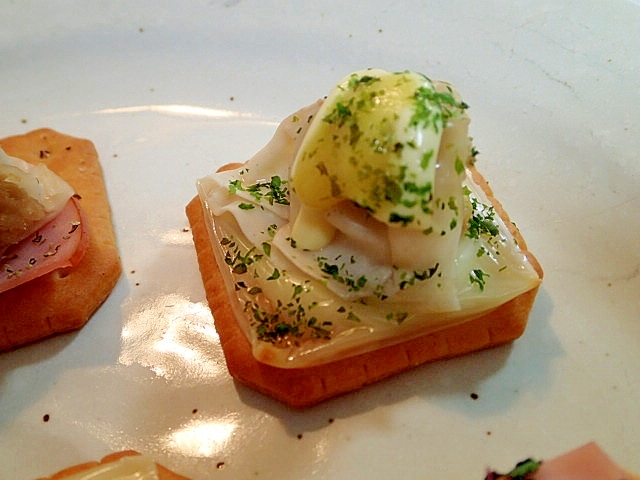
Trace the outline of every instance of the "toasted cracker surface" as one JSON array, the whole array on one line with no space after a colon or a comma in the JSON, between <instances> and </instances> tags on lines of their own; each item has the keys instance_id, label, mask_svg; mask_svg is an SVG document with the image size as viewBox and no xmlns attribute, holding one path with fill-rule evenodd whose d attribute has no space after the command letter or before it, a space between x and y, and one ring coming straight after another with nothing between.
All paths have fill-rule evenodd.
<instances>
[{"instance_id":1,"label":"toasted cracker surface","mask_svg":"<svg viewBox=\"0 0 640 480\"><path fill-rule=\"evenodd\" d=\"M204 212L200 199L195 196L185 209L191 226L200 270L209 304L213 315L230 374L239 381L294 408L309 407L328 399L360 388L425 363L461 355L511 342L521 336L524 331L538 288L533 289L489 312L466 322L407 341L355 356L308 368L292 369L283 369L258 362L252 354L251 346L237 322L230 303L230 297L216 261L205 220ZM525 242L517 228L510 221L502 206L494 197L488 184L474 168L472 172L475 181L484 189L491 200L497 213L502 217L541 278L543 274L541 267L535 258L527 249Z\"/></svg>"},{"instance_id":2,"label":"toasted cracker surface","mask_svg":"<svg viewBox=\"0 0 640 480\"><path fill-rule=\"evenodd\" d=\"M49 477L37 479L38 480L61 480L90 469L102 464L116 461L121 458L129 456L139 455L141 454L133 450L124 451L113 453L106 456L99 461L92 461L69 467ZM156 463L156 466L160 480L189 480L188 478L180 475L170 470L163 466Z\"/></svg>"},{"instance_id":3,"label":"toasted cracker surface","mask_svg":"<svg viewBox=\"0 0 640 480\"><path fill-rule=\"evenodd\" d=\"M121 273L121 264L111 217L111 212L98 155L91 141L62 134L49 129L40 129L24 134L1 139L0 144L7 154L32 163L45 163L49 168L67 181L81 198L79 202L88 219L89 244L85 255L79 264L69 269L60 269L21 285L0 295L0 351L20 346L59 333L81 328L112 291Z\"/></svg>"}]
</instances>

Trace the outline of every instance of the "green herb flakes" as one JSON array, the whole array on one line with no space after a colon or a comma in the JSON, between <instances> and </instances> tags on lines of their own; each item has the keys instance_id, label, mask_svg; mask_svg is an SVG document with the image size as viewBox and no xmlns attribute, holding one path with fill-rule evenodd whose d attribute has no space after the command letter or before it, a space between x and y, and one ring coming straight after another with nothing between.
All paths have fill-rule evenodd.
<instances>
[{"instance_id":1,"label":"green herb flakes","mask_svg":"<svg viewBox=\"0 0 640 480\"><path fill-rule=\"evenodd\" d=\"M477 284L480 290L480 291L484 291L485 286L486 282L486 278L490 276L481 269L473 269L469 275L469 279L472 284Z\"/></svg>"},{"instance_id":2,"label":"green herb flakes","mask_svg":"<svg viewBox=\"0 0 640 480\"><path fill-rule=\"evenodd\" d=\"M256 203L266 202L270 205L276 204L283 205L289 205L289 192L286 180L282 180L280 176L274 175L269 181L259 182L246 186L239 179L231 180L228 187L229 193L235 195L239 192L244 192L249 193ZM254 205L246 203L240 203L239 208L247 210L254 208Z\"/></svg>"}]
</instances>

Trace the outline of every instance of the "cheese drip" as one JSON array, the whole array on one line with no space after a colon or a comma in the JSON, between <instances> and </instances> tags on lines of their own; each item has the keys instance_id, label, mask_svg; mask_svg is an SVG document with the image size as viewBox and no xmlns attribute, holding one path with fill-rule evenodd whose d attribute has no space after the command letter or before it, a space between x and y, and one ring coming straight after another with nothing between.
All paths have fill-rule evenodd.
<instances>
[{"instance_id":1,"label":"cheese drip","mask_svg":"<svg viewBox=\"0 0 640 480\"><path fill-rule=\"evenodd\" d=\"M5 250L8 246L18 242L34 232L58 214L75 191L71 186L42 163L32 164L8 155L0 148L0 253Z\"/></svg>"}]
</instances>

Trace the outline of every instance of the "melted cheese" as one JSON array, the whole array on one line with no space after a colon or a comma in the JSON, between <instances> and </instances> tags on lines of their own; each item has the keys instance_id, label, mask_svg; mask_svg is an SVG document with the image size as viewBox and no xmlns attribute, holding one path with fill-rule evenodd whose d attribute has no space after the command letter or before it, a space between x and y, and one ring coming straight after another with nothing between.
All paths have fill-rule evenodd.
<instances>
[{"instance_id":1,"label":"melted cheese","mask_svg":"<svg viewBox=\"0 0 640 480\"><path fill-rule=\"evenodd\" d=\"M31 164L15 157L9 156L0 148L0 208L0 252L4 250L7 246L18 242L34 232L60 212L74 192L70 185L43 164Z\"/></svg>"},{"instance_id":2,"label":"melted cheese","mask_svg":"<svg viewBox=\"0 0 640 480\"><path fill-rule=\"evenodd\" d=\"M310 127L294 160L291 173L291 185L303 205L293 223L293 234L301 247L316 250L328 244L332 239L330 223L325 221L323 213L346 199L367 210L374 218L393 227L419 231L449 231L451 222L459 216L453 208L441 214L440 203L449 204L460 200L460 176L471 151L466 132L468 121L464 105L450 86L442 83L436 84L422 75L412 72L393 73L380 70L364 70L347 76L336 86L318 111L317 118ZM447 181L450 175L454 181Z\"/></svg>"},{"instance_id":3,"label":"melted cheese","mask_svg":"<svg viewBox=\"0 0 640 480\"><path fill-rule=\"evenodd\" d=\"M199 194L207 212L211 237L219 264L228 266L224 273L228 288L238 300L232 305L257 359L281 367L301 367L328 362L338 357L364 352L458 323L495 307L537 286L540 279L479 186L475 184L465 168L471 148L467 132L468 118L461 106L436 128L411 128L411 138L423 138L417 151L438 148L430 173L424 171L420 153L390 154L376 166L392 177L404 170L406 178L432 182L432 187L419 208L411 201L368 203L366 193L377 189L371 179L358 179L358 174L343 165L354 152L351 146L331 147L321 155L318 145L336 138L325 119L344 88L342 81L333 97L305 108L283 121L269 144L240 168L211 175L198 181ZM415 99L406 92L429 83L422 76L406 75L397 105L407 111L398 116L410 118ZM372 125L368 132L373 132L381 118L393 118L391 105L384 115L372 113L364 125ZM395 125L389 138L407 140L406 120ZM400 223L390 220L391 212L414 216L414 220ZM442 112L442 105L429 103L421 108ZM344 149L348 158L331 157L331 151ZM364 153L358 165L376 162L383 157L366 160ZM458 97L449 86L442 87L452 100ZM416 189L409 187L407 195L417 195ZM318 158L325 158L319 170Z\"/></svg>"}]
</instances>

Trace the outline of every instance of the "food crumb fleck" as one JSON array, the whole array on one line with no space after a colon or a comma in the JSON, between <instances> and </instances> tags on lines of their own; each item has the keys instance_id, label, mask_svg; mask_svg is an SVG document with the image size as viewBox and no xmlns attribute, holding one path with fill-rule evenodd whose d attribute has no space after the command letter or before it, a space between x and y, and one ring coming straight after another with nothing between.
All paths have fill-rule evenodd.
<instances>
[{"instance_id":1,"label":"food crumb fleck","mask_svg":"<svg viewBox=\"0 0 640 480\"><path fill-rule=\"evenodd\" d=\"M21 123L24 124L26 124L27 123L27 119L23 118L22 120L21 118Z\"/></svg>"},{"instance_id":2,"label":"food crumb fleck","mask_svg":"<svg viewBox=\"0 0 640 480\"><path fill-rule=\"evenodd\" d=\"M225 464L226 463L222 461L218 461L220 462L217 462L216 467L217 469L221 469L224 468Z\"/></svg>"}]
</instances>

